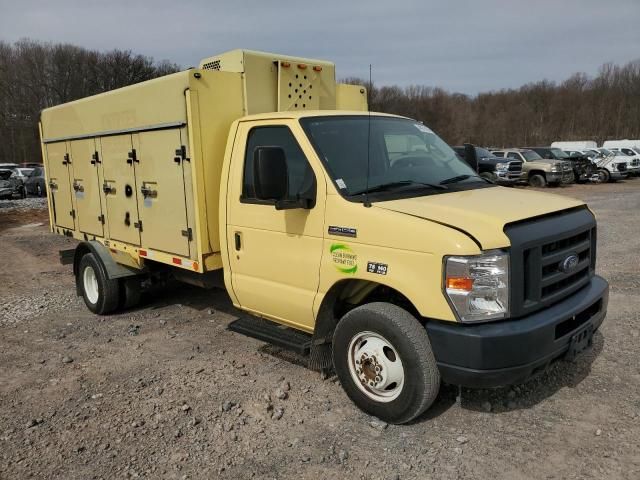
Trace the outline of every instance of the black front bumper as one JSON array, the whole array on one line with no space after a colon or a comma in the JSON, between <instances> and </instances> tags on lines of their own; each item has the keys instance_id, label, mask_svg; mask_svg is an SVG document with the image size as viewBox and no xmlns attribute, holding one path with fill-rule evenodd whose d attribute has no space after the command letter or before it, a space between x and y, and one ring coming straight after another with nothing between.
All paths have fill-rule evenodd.
<instances>
[{"instance_id":1,"label":"black front bumper","mask_svg":"<svg viewBox=\"0 0 640 480\"><path fill-rule=\"evenodd\" d=\"M429 321L426 326L442 379L447 383L469 387L487 388L521 383L544 369L553 361L567 354L570 348L572 336L586 328L597 330L605 318L608 304L608 284L603 278L595 276L585 287L558 303L522 318L478 325L464 325L456 323Z\"/></svg>"}]
</instances>

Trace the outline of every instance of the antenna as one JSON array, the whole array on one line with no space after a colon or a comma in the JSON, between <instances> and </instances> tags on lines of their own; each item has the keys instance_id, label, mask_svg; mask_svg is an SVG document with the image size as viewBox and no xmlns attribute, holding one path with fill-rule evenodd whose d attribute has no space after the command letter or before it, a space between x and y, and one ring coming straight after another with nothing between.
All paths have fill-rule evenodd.
<instances>
[{"instance_id":1,"label":"antenna","mask_svg":"<svg viewBox=\"0 0 640 480\"><path fill-rule=\"evenodd\" d=\"M366 180L366 184L365 195L363 205L366 207L371 207L371 203L369 201L369 191L370 161L370 147L371 143L370 139L371 127L371 112L370 101L372 86L372 66L370 63L369 68L369 82L367 95L368 105L368 119L367 142L367 163Z\"/></svg>"}]
</instances>

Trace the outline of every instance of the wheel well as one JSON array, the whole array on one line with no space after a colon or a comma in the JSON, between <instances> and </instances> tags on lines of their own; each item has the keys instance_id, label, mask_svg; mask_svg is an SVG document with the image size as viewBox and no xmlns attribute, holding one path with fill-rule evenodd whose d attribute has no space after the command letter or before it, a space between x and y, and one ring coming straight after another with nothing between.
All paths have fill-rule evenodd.
<instances>
[{"instance_id":1,"label":"wheel well","mask_svg":"<svg viewBox=\"0 0 640 480\"><path fill-rule=\"evenodd\" d=\"M411 301L404 295L391 287L379 283L366 280L351 279L340 281L333 285L326 294L319 309L315 327L315 331L324 336L332 332L339 320L349 311L363 304L374 302L387 302L398 306L406 310L421 321L421 316Z\"/></svg>"},{"instance_id":2,"label":"wheel well","mask_svg":"<svg viewBox=\"0 0 640 480\"><path fill-rule=\"evenodd\" d=\"M528 176L529 178L534 175L538 174L544 176L542 177L546 178L545 172L541 170L533 170L529 172Z\"/></svg>"}]
</instances>

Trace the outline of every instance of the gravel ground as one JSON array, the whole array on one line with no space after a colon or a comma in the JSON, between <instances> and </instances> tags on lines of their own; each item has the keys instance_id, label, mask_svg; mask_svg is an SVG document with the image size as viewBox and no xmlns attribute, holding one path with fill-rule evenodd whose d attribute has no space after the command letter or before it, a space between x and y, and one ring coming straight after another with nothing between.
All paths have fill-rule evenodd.
<instances>
[{"instance_id":1,"label":"gravel ground","mask_svg":"<svg viewBox=\"0 0 640 480\"><path fill-rule=\"evenodd\" d=\"M610 312L591 349L573 363L559 362L535 380L522 386L485 391L464 390L458 403L454 387L444 386L433 408L411 425L391 426L365 415L351 404L334 377L325 379L301 366L303 358L225 330L237 316L224 291L204 291L185 286L174 286L147 296L139 309L107 317L94 316L75 295L70 267L58 265L57 250L73 245L69 239L49 234L44 209L0 210L0 408L0 479L33 478L85 479L112 478L224 479L269 478L456 479L460 478L557 479L640 479L640 313L640 267L636 258L640 247L640 178L616 184L562 187L551 192L585 199L599 219L598 272L611 282Z\"/></svg>"},{"instance_id":2,"label":"gravel ground","mask_svg":"<svg viewBox=\"0 0 640 480\"><path fill-rule=\"evenodd\" d=\"M24 210L38 209L47 208L47 198L32 197L28 197L24 199L6 200L0 200L0 211L4 213L5 212L17 210L19 211Z\"/></svg>"}]
</instances>

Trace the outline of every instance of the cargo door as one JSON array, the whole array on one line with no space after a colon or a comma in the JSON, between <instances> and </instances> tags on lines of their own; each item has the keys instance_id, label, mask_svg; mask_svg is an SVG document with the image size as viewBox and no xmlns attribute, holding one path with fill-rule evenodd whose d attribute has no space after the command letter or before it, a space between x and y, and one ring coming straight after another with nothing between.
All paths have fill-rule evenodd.
<instances>
[{"instance_id":1,"label":"cargo door","mask_svg":"<svg viewBox=\"0 0 640 480\"><path fill-rule=\"evenodd\" d=\"M73 178L72 187L75 198L76 214L79 230L84 233L100 236L104 236L103 227L103 220L98 172L98 167L100 160L100 156L97 151L94 139L73 140L70 144L70 153L73 164Z\"/></svg>"},{"instance_id":2,"label":"cargo door","mask_svg":"<svg viewBox=\"0 0 640 480\"><path fill-rule=\"evenodd\" d=\"M54 225L68 229L75 230L75 223L74 219L75 215L72 202L70 177L69 173L70 157L67 151L67 147L65 142L46 144L48 166L49 182L49 188L53 205Z\"/></svg>"},{"instance_id":3,"label":"cargo door","mask_svg":"<svg viewBox=\"0 0 640 480\"><path fill-rule=\"evenodd\" d=\"M133 144L137 155L136 174L138 189L138 209L142 223L141 239L144 246L150 248L183 256L189 256L189 243L190 233L188 229L183 168L182 164L186 161L186 148L182 149L179 129L172 129L137 133L133 135Z\"/></svg>"},{"instance_id":4,"label":"cargo door","mask_svg":"<svg viewBox=\"0 0 640 480\"><path fill-rule=\"evenodd\" d=\"M135 167L137 160L136 152L132 146L131 135L119 135L117 136L103 137L99 139L103 182L102 187L108 232L108 238L140 246L140 229L143 228L139 221L135 172Z\"/></svg>"}]
</instances>

